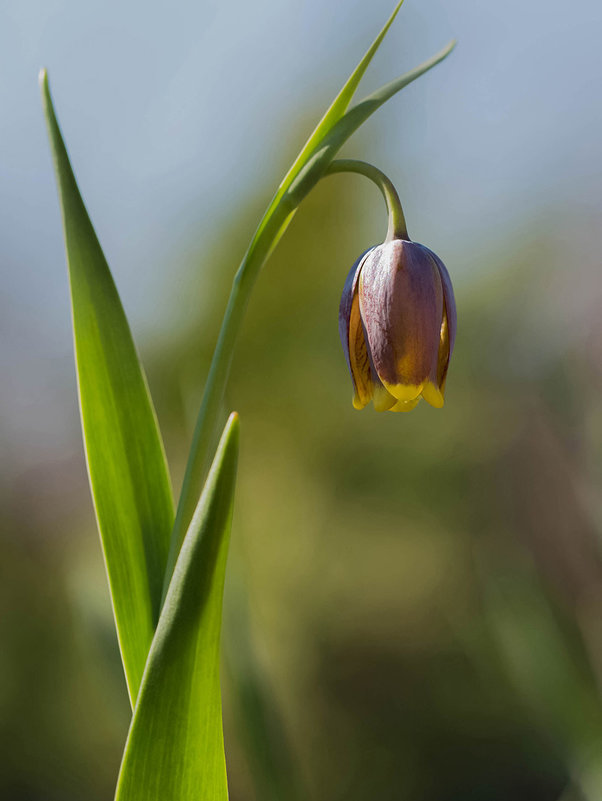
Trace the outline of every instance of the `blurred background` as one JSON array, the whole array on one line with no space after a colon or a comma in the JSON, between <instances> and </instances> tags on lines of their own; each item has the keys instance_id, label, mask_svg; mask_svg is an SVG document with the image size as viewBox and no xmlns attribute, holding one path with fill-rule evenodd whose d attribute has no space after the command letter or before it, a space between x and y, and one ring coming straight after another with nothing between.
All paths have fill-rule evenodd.
<instances>
[{"instance_id":1,"label":"blurred background","mask_svg":"<svg viewBox=\"0 0 602 801\"><path fill-rule=\"evenodd\" d=\"M241 466L233 532L231 575L243 577L251 638L238 646L235 612L226 633L233 652L250 652L224 678L227 751L232 801L284 798L269 766L284 775L291 760L296 797L315 801L599 801L602 798L602 280L600 279L602 7L596 0L475 3L468 0L408 0L365 79L360 95L425 60L454 36L459 48L442 64L391 101L347 144L344 155L373 161L398 185L411 235L443 257L454 280L460 327L443 412L422 404L408 416L357 412L337 331L338 302L345 277L357 255L384 237L387 216L377 190L358 176L334 176L312 192L259 280L240 339L226 405L242 414ZM175 488L178 489L196 411L233 273L282 173L389 14L393 0L217 1L5 0L0 10L0 797L14 801L96 801L111 798L130 717L83 460L59 209L38 94L37 71L47 66L59 117L81 189L118 286L144 362L165 439ZM254 692L268 709L267 746L249 747ZM227 587L227 600L240 592L241 578Z\"/></svg>"}]
</instances>

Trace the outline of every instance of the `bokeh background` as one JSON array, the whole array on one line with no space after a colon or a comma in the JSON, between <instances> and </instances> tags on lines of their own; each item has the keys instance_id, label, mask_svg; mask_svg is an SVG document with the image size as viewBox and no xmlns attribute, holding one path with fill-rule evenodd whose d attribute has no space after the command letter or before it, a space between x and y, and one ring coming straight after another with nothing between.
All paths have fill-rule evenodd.
<instances>
[{"instance_id":1,"label":"bokeh background","mask_svg":"<svg viewBox=\"0 0 602 801\"><path fill-rule=\"evenodd\" d=\"M447 264L455 284L460 329L443 412L422 405L408 416L355 412L337 329L338 300L346 272L359 253L383 238L387 220L378 191L358 176L333 176L311 194L260 278L238 346L226 405L242 414L242 449L231 561L248 608L252 674L258 671L275 738L266 755L284 771L290 754L297 798L339 801L598 801L602 796L602 503L602 280L600 276L602 7L596 0L477 3L466 0L408 0L361 87L370 90L428 57L455 35L460 45L449 59L386 105L345 148L345 155L370 160L390 175L400 191L412 237L434 249ZM264 207L298 149L391 10L390 0L118 2L114 0L4 0L0 9L0 240L1 287L0 798L15 801L93 801L111 798L129 715L83 459L72 354L68 289L57 200L36 82L38 68L47 66L61 124L86 203L115 277L148 373L177 489L196 411L232 276ZM243 717L241 661L224 679L226 738L232 801L286 798L262 769L267 756L248 746L253 723ZM236 619L227 634L236 651Z\"/></svg>"}]
</instances>

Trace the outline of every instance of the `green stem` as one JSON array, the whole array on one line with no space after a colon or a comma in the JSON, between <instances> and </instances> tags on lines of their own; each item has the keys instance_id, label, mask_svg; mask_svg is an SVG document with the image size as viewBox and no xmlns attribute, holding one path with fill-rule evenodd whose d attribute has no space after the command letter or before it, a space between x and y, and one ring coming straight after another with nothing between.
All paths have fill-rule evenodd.
<instances>
[{"instance_id":1,"label":"green stem","mask_svg":"<svg viewBox=\"0 0 602 801\"><path fill-rule=\"evenodd\" d=\"M208 376L201 406L198 414L172 535L163 590L164 600L180 549L197 501L212 453L211 447L228 377L237 336L252 290L263 265L282 236L301 201L315 184L309 183L293 191L277 194L263 218L235 277ZM380 189L385 199L389 213L388 241L393 238L408 239L402 207L393 184L380 170L364 162L349 160L339 160L331 163L324 174L351 172L362 174L371 179Z\"/></svg>"},{"instance_id":2,"label":"green stem","mask_svg":"<svg viewBox=\"0 0 602 801\"><path fill-rule=\"evenodd\" d=\"M380 190L386 202L389 218L386 240L399 239L409 240L405 218L398 194L390 179L379 169L368 163L357 160L340 159L332 162L325 171L324 175L347 172L360 174L370 179Z\"/></svg>"},{"instance_id":3,"label":"green stem","mask_svg":"<svg viewBox=\"0 0 602 801\"><path fill-rule=\"evenodd\" d=\"M213 358L196 424L171 539L163 590L164 600L176 560L199 495L215 440L214 436L237 335L253 287L261 268L280 239L301 201L326 172L326 166L351 135L381 106L392 96L433 67L451 52L454 42L428 61L386 85L346 112L347 107L363 73L399 8L399 3L388 23L319 124L285 177L264 216L235 278ZM377 184L385 197L389 211L389 229L387 238L408 238L399 198L389 179L377 169L361 162L340 160L332 166L331 172L349 171L362 173Z\"/></svg>"},{"instance_id":4,"label":"green stem","mask_svg":"<svg viewBox=\"0 0 602 801\"><path fill-rule=\"evenodd\" d=\"M212 453L211 447L228 377L237 336L254 285L263 265L278 242L294 213L298 204L293 206L285 196L270 205L235 276L204 391L203 399L198 415L179 501L171 541L163 589L164 600L185 534L195 508Z\"/></svg>"}]
</instances>

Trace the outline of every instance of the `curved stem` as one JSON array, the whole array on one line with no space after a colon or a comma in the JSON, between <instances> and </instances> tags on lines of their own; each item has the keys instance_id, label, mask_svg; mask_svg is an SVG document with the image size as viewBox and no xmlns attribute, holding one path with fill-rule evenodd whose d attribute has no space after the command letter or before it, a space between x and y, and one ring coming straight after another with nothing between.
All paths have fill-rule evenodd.
<instances>
[{"instance_id":1,"label":"curved stem","mask_svg":"<svg viewBox=\"0 0 602 801\"><path fill-rule=\"evenodd\" d=\"M313 182L296 190L276 195L263 218L236 274L213 356L194 432L171 539L163 590L163 600L166 595L181 545L198 499L199 490L202 485L212 454L216 426L230 369L235 343L254 285L263 265L277 244L286 229L301 201L310 190ZM402 207L394 186L384 173L367 163L351 160L339 160L331 163L324 174L340 172L356 172L370 178L380 189L385 199L389 213L389 227L387 239L398 238L408 239Z\"/></svg>"},{"instance_id":2,"label":"curved stem","mask_svg":"<svg viewBox=\"0 0 602 801\"><path fill-rule=\"evenodd\" d=\"M164 599L181 545L200 492L214 441L214 431L219 414L239 327L244 315L252 288L262 267L287 227L301 201L325 173L325 167L351 135L387 100L445 58L453 50L454 42L428 61L386 85L350 109L346 109L363 73L399 8L399 3L391 18L367 54L323 118L286 175L265 213L235 278L213 358L196 424L171 539L163 593ZM391 182L381 171L364 162L340 160L331 164L330 172L357 172L373 180L382 191L389 211L389 228L387 239L396 237L408 239L404 216L398 196Z\"/></svg>"},{"instance_id":3,"label":"curved stem","mask_svg":"<svg viewBox=\"0 0 602 801\"><path fill-rule=\"evenodd\" d=\"M347 172L360 174L370 179L380 190L385 200L389 216L389 221L386 241L397 239L409 240L404 214L398 194L390 179L380 170L369 163L357 160L340 159L332 162L325 171L324 175Z\"/></svg>"},{"instance_id":4,"label":"curved stem","mask_svg":"<svg viewBox=\"0 0 602 801\"><path fill-rule=\"evenodd\" d=\"M172 534L163 590L164 599L187 528L195 508L212 453L216 425L229 373L238 332L254 285L263 265L279 241L300 203L313 186L311 182L292 191L285 191L276 195L263 218L235 277L212 361L195 427ZM378 169L362 161L340 160L331 163L324 174L339 172L357 172L371 179L381 189L389 211L389 227L387 239L398 238L408 239L402 208L396 191L390 180Z\"/></svg>"}]
</instances>

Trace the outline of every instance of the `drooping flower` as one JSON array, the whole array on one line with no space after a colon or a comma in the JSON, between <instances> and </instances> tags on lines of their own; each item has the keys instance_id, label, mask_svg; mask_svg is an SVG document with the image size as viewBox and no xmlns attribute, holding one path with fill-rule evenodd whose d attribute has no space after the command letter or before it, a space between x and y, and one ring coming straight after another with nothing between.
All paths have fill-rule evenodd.
<instances>
[{"instance_id":1,"label":"drooping flower","mask_svg":"<svg viewBox=\"0 0 602 801\"><path fill-rule=\"evenodd\" d=\"M376 411L408 411L415 407L422 396L430 405L439 408L443 406L446 377L456 332L456 309L451 281L445 265L434 253L424 246L406 239L392 238L364 253L350 270L343 291L339 313L339 330L355 390L353 405L360 410L372 400Z\"/></svg>"}]
</instances>

